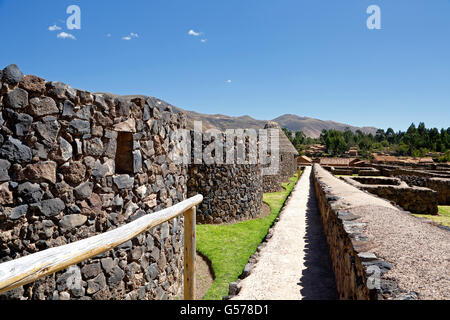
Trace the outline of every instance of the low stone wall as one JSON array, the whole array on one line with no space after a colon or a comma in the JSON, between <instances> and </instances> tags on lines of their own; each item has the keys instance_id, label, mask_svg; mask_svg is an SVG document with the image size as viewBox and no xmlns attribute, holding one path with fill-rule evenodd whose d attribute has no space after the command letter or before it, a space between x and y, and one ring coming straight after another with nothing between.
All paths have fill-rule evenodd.
<instances>
[{"instance_id":1,"label":"low stone wall","mask_svg":"<svg viewBox=\"0 0 450 320\"><path fill-rule=\"evenodd\" d=\"M329 171L335 175L350 175L357 174L361 176L380 176L381 172L378 170L373 168L367 167L340 167L324 166L325 169Z\"/></svg>"},{"instance_id":2,"label":"low stone wall","mask_svg":"<svg viewBox=\"0 0 450 320\"><path fill-rule=\"evenodd\" d=\"M378 170L371 168L366 168L358 171L358 175L361 176L381 176L381 172Z\"/></svg>"},{"instance_id":3,"label":"low stone wall","mask_svg":"<svg viewBox=\"0 0 450 320\"><path fill-rule=\"evenodd\" d=\"M443 178L428 178L425 185L428 188L433 190L437 192L438 204L443 205L450 205L450 178L445 179Z\"/></svg>"},{"instance_id":4,"label":"low stone wall","mask_svg":"<svg viewBox=\"0 0 450 320\"><path fill-rule=\"evenodd\" d=\"M185 126L184 114L175 114L169 105L157 99L144 97L126 98L105 94L94 94L73 88L60 82L48 82L36 76L24 76L15 65L5 68L1 82L0 115L0 263L50 248L63 245L109 231L145 215L171 206L185 199L187 167L177 165L172 161L173 155L180 152L171 133ZM2 295L0 299L60 300L75 299L171 299L177 294L183 283L183 218L178 218L136 238L104 254Z\"/></svg>"},{"instance_id":5,"label":"low stone wall","mask_svg":"<svg viewBox=\"0 0 450 320\"><path fill-rule=\"evenodd\" d=\"M450 178L450 170L436 170L429 168L429 170L423 168L423 166L411 167L402 166L394 165L388 165L372 164L372 168L373 167L381 171L382 176L389 176L393 177L400 176L413 176L435 178Z\"/></svg>"},{"instance_id":6,"label":"low stone wall","mask_svg":"<svg viewBox=\"0 0 450 320\"><path fill-rule=\"evenodd\" d=\"M450 179L440 178L429 178L417 176L409 175L402 175L397 177L404 181L409 185L412 186L425 187L433 190L437 192L437 200L439 205L450 205Z\"/></svg>"},{"instance_id":7,"label":"low stone wall","mask_svg":"<svg viewBox=\"0 0 450 320\"><path fill-rule=\"evenodd\" d=\"M399 179L393 178L385 178L379 177L375 178L361 177L342 177L343 180L359 189L364 190L383 198L392 201L404 209L411 212L420 214L437 215L438 213L438 207L437 192L427 188L417 187L410 187Z\"/></svg>"},{"instance_id":8,"label":"low stone wall","mask_svg":"<svg viewBox=\"0 0 450 320\"><path fill-rule=\"evenodd\" d=\"M349 178L351 179L358 182L362 184L375 185L389 185L398 186L402 184L401 180L400 179L384 177L369 177L366 176L362 177L353 177Z\"/></svg>"},{"instance_id":9,"label":"low stone wall","mask_svg":"<svg viewBox=\"0 0 450 320\"><path fill-rule=\"evenodd\" d=\"M359 249L359 241L365 239L363 232L364 224L356 222L358 217L345 212L341 212L336 208L333 207L333 202L339 199L329 192L327 187L321 180L317 170L319 165L313 165L313 180L322 222L329 247L339 298L343 300L376 300L379 294L376 289L369 289L367 284L370 275L363 264L365 255L363 251Z\"/></svg>"},{"instance_id":10,"label":"low stone wall","mask_svg":"<svg viewBox=\"0 0 450 320\"><path fill-rule=\"evenodd\" d=\"M415 299L414 294L404 294L397 286L395 280L387 280L382 276L391 269L391 265L374 254L366 251L373 246L369 236L365 232L366 223L360 221L361 217L342 209L339 200L346 201L338 196L328 187L324 180L326 172L319 165L314 164L312 177L315 189L322 222L329 247L339 298L345 300L355 300L400 299Z\"/></svg>"}]
</instances>

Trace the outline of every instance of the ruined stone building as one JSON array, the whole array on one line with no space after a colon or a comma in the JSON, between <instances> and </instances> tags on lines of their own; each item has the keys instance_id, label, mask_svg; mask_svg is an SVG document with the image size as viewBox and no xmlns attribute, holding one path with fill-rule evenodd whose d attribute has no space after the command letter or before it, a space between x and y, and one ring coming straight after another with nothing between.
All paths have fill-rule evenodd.
<instances>
[{"instance_id":1,"label":"ruined stone building","mask_svg":"<svg viewBox=\"0 0 450 320\"><path fill-rule=\"evenodd\" d=\"M74 88L59 82L50 82L32 75L24 76L17 66L9 65L0 74L0 263L49 248L66 244L114 229L148 213L159 211L187 198L187 167L173 164L173 155L181 152L173 135L175 130L185 127L184 115L175 113L168 104L153 98L127 98L105 94L95 94ZM176 297L182 285L183 253L183 218L162 225L104 254L25 286L6 293L0 298L21 299L165 299Z\"/></svg>"},{"instance_id":2,"label":"ruined stone building","mask_svg":"<svg viewBox=\"0 0 450 320\"><path fill-rule=\"evenodd\" d=\"M280 190L282 182L287 182L297 171L297 162L296 157L298 156L298 152L281 129L278 123L270 121L266 124L265 129L273 129L278 130L279 134L279 170L275 174L269 175L265 175L263 178L263 192L276 192ZM269 142L269 144L268 150L272 149ZM273 159L269 160L273 162Z\"/></svg>"}]
</instances>

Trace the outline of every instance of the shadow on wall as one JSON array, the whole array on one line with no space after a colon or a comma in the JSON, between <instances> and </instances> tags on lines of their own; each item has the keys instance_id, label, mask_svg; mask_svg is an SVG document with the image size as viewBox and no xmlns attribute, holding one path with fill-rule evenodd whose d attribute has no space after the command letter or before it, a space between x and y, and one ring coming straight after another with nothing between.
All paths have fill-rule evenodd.
<instances>
[{"instance_id":1,"label":"shadow on wall","mask_svg":"<svg viewBox=\"0 0 450 320\"><path fill-rule=\"evenodd\" d=\"M338 300L338 295L336 285L335 277L333 272L329 249L323 230L314 187L311 176L306 215L306 234L304 239L306 244L305 247L305 268L303 271L299 284L302 288L300 291L304 300Z\"/></svg>"}]
</instances>

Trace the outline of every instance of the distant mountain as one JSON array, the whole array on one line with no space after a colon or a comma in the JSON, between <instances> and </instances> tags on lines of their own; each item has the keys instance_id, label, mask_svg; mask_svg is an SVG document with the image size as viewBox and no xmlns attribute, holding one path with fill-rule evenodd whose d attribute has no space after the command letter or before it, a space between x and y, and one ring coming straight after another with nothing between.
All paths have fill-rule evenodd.
<instances>
[{"instance_id":1,"label":"distant mountain","mask_svg":"<svg viewBox=\"0 0 450 320\"><path fill-rule=\"evenodd\" d=\"M281 127L285 127L292 131L303 131L305 135L310 137L315 138L319 137L322 130L324 129L328 130L333 129L343 131L347 128L354 132L358 129L365 133L370 133L375 134L378 128L372 127L357 127L346 124L336 122L332 121L327 121L305 117L301 117L296 115L290 114L286 114L272 120L279 123Z\"/></svg>"},{"instance_id":2,"label":"distant mountain","mask_svg":"<svg viewBox=\"0 0 450 320\"><path fill-rule=\"evenodd\" d=\"M307 137L318 138L323 129L329 130L332 129L343 131L347 128L353 131L360 130L365 133L371 133L375 135L377 128L373 127L357 127L332 121L325 121L306 117L302 117L291 114L286 114L271 120L278 123L281 127L285 127L292 131L303 131ZM194 121L202 121L204 129L216 128L222 131L229 129L247 128L256 129L264 128L264 127L268 120L257 120L247 115L238 117L233 117L220 114L209 115L191 111L184 110L174 106L175 111L186 113L188 121L188 127L192 129Z\"/></svg>"},{"instance_id":3,"label":"distant mountain","mask_svg":"<svg viewBox=\"0 0 450 320\"><path fill-rule=\"evenodd\" d=\"M236 117L229 116L221 114L204 114L192 111L185 110L181 108L173 106L162 100L155 98L142 95L128 95L123 97L132 99L137 97L150 98L159 104L172 107L175 112L182 112L186 114L189 129L193 129L194 125L194 121L202 121L203 130L214 128L224 132L227 129L262 129L266 124L268 120L257 120L248 115ZM282 127L287 128L292 131L303 131L307 137L318 138L323 129L329 130L332 129L343 131L347 128L353 131L360 130L365 133L376 133L377 128L373 127L357 127L332 121L327 121L290 114L286 114L272 120L276 122ZM106 93L102 93L116 97L117 95Z\"/></svg>"}]
</instances>

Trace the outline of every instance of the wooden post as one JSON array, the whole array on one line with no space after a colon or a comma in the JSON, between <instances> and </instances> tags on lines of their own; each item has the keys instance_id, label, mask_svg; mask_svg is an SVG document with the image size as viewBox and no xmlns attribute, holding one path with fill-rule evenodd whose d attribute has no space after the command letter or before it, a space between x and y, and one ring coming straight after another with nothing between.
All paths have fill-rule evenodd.
<instances>
[{"instance_id":1,"label":"wooden post","mask_svg":"<svg viewBox=\"0 0 450 320\"><path fill-rule=\"evenodd\" d=\"M195 300L195 268L196 246L196 208L195 206L188 210L184 214L184 300Z\"/></svg>"},{"instance_id":2,"label":"wooden post","mask_svg":"<svg viewBox=\"0 0 450 320\"><path fill-rule=\"evenodd\" d=\"M301 167L298 167L298 173L297 171L298 175L298 179L300 179L301 171Z\"/></svg>"}]
</instances>

